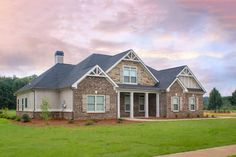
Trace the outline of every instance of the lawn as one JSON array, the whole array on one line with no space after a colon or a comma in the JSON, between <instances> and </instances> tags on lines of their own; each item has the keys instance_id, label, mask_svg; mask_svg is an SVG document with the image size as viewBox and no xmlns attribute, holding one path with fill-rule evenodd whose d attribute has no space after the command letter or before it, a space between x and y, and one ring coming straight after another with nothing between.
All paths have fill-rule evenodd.
<instances>
[{"instance_id":1,"label":"lawn","mask_svg":"<svg viewBox=\"0 0 236 157\"><path fill-rule=\"evenodd\" d=\"M62 156L97 157L95 156L109 157L113 156L118 157L124 156L131 157L149 157L157 155L173 153L225 145L236 144L236 118L234 119L218 119L195 121L156 122L151 122L131 124L121 124L106 126L86 126L74 127L52 126L41 127L31 126L23 126L15 124L8 120L0 119L0 156L35 156L33 157L42 156L46 157L57 156Z\"/></svg>"}]
</instances>

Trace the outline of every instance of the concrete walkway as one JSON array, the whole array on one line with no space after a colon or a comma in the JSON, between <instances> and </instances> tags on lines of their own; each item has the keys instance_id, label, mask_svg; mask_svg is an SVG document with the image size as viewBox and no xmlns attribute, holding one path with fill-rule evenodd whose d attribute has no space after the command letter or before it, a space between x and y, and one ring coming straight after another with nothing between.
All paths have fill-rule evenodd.
<instances>
[{"instance_id":1,"label":"concrete walkway","mask_svg":"<svg viewBox=\"0 0 236 157\"><path fill-rule=\"evenodd\" d=\"M187 152L174 154L159 156L156 157L227 157L232 155L236 155L236 145L231 145L229 146L217 147L213 148L205 149L194 151Z\"/></svg>"},{"instance_id":2,"label":"concrete walkway","mask_svg":"<svg viewBox=\"0 0 236 157\"><path fill-rule=\"evenodd\" d=\"M215 118L193 118L177 119L157 119L159 118L155 119L156 118L152 119L138 118L123 118L121 119L132 121L147 122L163 121L187 121L191 120L189 121L196 120L208 120L213 119L211 120L216 119L231 119L236 118L236 117L217 117Z\"/></svg>"}]
</instances>

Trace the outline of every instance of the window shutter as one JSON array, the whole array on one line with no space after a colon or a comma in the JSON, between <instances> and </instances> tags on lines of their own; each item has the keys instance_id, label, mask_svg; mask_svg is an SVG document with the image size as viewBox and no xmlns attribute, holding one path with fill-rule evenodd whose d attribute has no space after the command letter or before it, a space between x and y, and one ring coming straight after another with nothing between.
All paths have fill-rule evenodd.
<instances>
[{"instance_id":1,"label":"window shutter","mask_svg":"<svg viewBox=\"0 0 236 157\"><path fill-rule=\"evenodd\" d=\"M179 100L180 102L179 101L180 107L180 111L184 110L183 109L183 101L181 96Z\"/></svg>"},{"instance_id":2,"label":"window shutter","mask_svg":"<svg viewBox=\"0 0 236 157\"><path fill-rule=\"evenodd\" d=\"M200 99L196 98L196 110L199 110L199 100Z\"/></svg>"},{"instance_id":3,"label":"window shutter","mask_svg":"<svg viewBox=\"0 0 236 157\"><path fill-rule=\"evenodd\" d=\"M173 101L174 101L173 97L171 97L171 111L173 111Z\"/></svg>"},{"instance_id":4,"label":"window shutter","mask_svg":"<svg viewBox=\"0 0 236 157\"><path fill-rule=\"evenodd\" d=\"M82 112L87 112L87 95L82 95Z\"/></svg>"},{"instance_id":5,"label":"window shutter","mask_svg":"<svg viewBox=\"0 0 236 157\"><path fill-rule=\"evenodd\" d=\"M104 108L105 106L105 111L110 111L110 95L106 95L105 98L105 105Z\"/></svg>"},{"instance_id":6,"label":"window shutter","mask_svg":"<svg viewBox=\"0 0 236 157\"><path fill-rule=\"evenodd\" d=\"M120 83L123 83L123 68L120 68Z\"/></svg>"}]
</instances>

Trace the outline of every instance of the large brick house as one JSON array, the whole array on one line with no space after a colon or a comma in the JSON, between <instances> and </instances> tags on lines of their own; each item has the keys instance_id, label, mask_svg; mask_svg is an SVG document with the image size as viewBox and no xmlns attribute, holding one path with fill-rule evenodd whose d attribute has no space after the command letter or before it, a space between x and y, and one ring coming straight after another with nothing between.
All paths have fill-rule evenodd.
<instances>
[{"instance_id":1,"label":"large brick house","mask_svg":"<svg viewBox=\"0 0 236 157\"><path fill-rule=\"evenodd\" d=\"M74 65L63 63L64 52L60 51L55 52L55 65L28 84L16 92L17 98L17 115L21 116L24 112L35 118L39 118L41 114L41 109L42 99L47 99L49 103L49 110L53 118L82 119L105 119L129 117L132 118L148 117L173 118L203 117L203 95L205 91L201 84L197 79L188 66L183 66L161 70L156 70L146 65L132 49L112 56L100 54L93 54L88 57L78 64Z\"/></svg>"}]
</instances>

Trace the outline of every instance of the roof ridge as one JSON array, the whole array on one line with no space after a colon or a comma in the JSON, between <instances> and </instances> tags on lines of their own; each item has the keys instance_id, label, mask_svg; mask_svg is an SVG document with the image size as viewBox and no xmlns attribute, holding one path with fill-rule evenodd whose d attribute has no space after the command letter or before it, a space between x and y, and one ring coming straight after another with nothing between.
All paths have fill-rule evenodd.
<instances>
[{"instance_id":1,"label":"roof ridge","mask_svg":"<svg viewBox=\"0 0 236 157\"><path fill-rule=\"evenodd\" d=\"M171 67L172 68L162 69L162 70L156 70L157 71L160 72L160 71L164 71L164 70L171 70L171 69L180 68L180 67L186 67L187 65L182 65L183 66ZM152 68L153 69L153 68ZM155 70L155 69L154 70Z\"/></svg>"}]
</instances>

